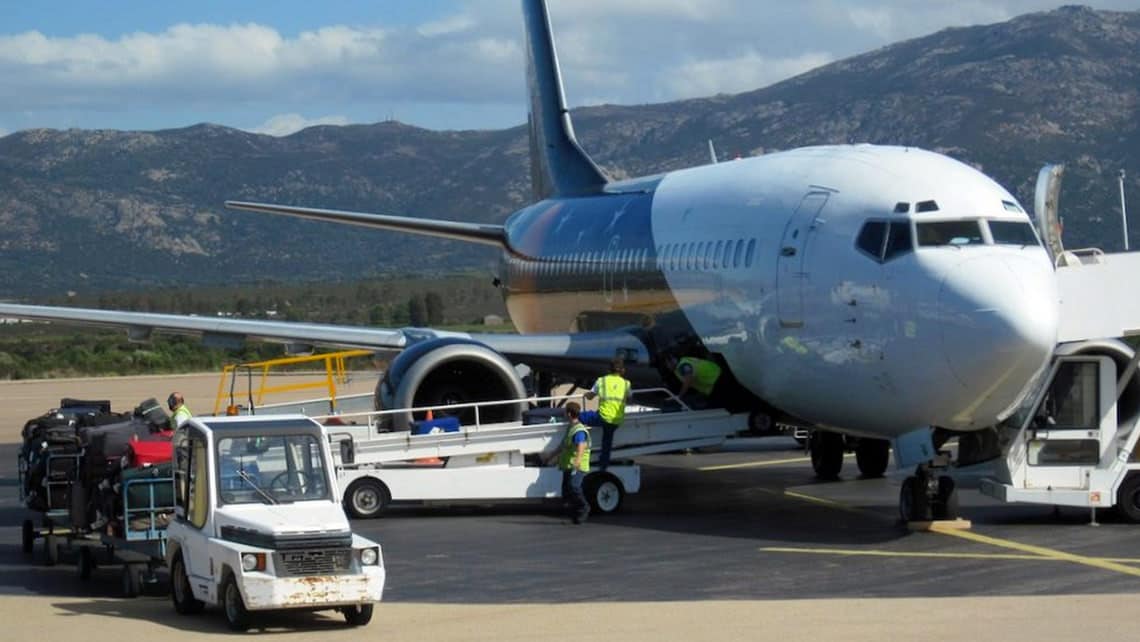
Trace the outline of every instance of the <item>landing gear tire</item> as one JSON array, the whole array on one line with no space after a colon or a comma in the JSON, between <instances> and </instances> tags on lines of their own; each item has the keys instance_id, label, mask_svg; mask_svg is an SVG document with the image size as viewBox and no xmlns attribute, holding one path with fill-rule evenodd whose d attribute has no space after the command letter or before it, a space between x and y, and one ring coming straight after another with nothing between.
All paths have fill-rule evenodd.
<instances>
[{"instance_id":1,"label":"landing gear tire","mask_svg":"<svg viewBox=\"0 0 1140 642\"><path fill-rule=\"evenodd\" d=\"M230 574L222 584L221 593L223 609L227 624L231 630L243 632L251 628L250 616L235 580Z\"/></svg>"},{"instance_id":2,"label":"landing gear tire","mask_svg":"<svg viewBox=\"0 0 1140 642\"><path fill-rule=\"evenodd\" d=\"M584 490L587 500L594 514L611 514L620 510L624 500L625 492L621 483L615 476L605 473L596 473L585 478Z\"/></svg>"},{"instance_id":3,"label":"landing gear tire","mask_svg":"<svg viewBox=\"0 0 1140 642\"><path fill-rule=\"evenodd\" d=\"M366 519L378 517L386 508L391 500L390 492L383 482L373 478L365 478L357 480L350 485L345 494L344 503L345 508L352 517L360 519Z\"/></svg>"},{"instance_id":4,"label":"landing gear tire","mask_svg":"<svg viewBox=\"0 0 1140 642\"><path fill-rule=\"evenodd\" d=\"M1133 523L1140 523L1140 474L1130 474L1121 485L1117 493L1116 512L1124 519Z\"/></svg>"},{"instance_id":5,"label":"landing gear tire","mask_svg":"<svg viewBox=\"0 0 1140 642\"><path fill-rule=\"evenodd\" d=\"M918 477L910 476L904 479L900 492L899 508L901 520L907 523L911 522L930 521L933 516L924 484L920 483Z\"/></svg>"},{"instance_id":6,"label":"landing gear tire","mask_svg":"<svg viewBox=\"0 0 1140 642\"><path fill-rule=\"evenodd\" d=\"M824 480L837 480L842 468L845 446L843 436L837 433L820 430L812 430L810 437L810 450L812 466L817 477Z\"/></svg>"},{"instance_id":7,"label":"landing gear tire","mask_svg":"<svg viewBox=\"0 0 1140 642\"><path fill-rule=\"evenodd\" d=\"M890 443L885 440L861 438L856 447L855 452L857 465L863 478L878 478L883 476L889 463L890 449Z\"/></svg>"},{"instance_id":8,"label":"landing gear tire","mask_svg":"<svg viewBox=\"0 0 1140 642\"><path fill-rule=\"evenodd\" d=\"M938 489L936 499L933 506L933 517L937 520L953 520L958 518L959 514L959 501L955 482L951 477L945 476L941 476L938 480Z\"/></svg>"},{"instance_id":9,"label":"landing gear tire","mask_svg":"<svg viewBox=\"0 0 1140 642\"><path fill-rule=\"evenodd\" d=\"M340 610L346 622L350 626L360 626L367 625L372 618L374 606L373 604L360 605L350 606L341 608Z\"/></svg>"}]
</instances>

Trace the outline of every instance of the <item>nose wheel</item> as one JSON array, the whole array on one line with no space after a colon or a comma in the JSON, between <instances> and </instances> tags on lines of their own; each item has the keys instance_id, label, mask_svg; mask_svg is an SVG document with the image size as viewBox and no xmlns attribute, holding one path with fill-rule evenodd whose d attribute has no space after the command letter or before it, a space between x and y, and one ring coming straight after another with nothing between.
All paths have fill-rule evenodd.
<instances>
[{"instance_id":1,"label":"nose wheel","mask_svg":"<svg viewBox=\"0 0 1140 642\"><path fill-rule=\"evenodd\" d=\"M899 504L900 518L905 522L920 522L936 520L953 520L959 517L959 502L955 482L950 476L938 475L925 464L918 466L915 474L906 478L901 486Z\"/></svg>"}]
</instances>

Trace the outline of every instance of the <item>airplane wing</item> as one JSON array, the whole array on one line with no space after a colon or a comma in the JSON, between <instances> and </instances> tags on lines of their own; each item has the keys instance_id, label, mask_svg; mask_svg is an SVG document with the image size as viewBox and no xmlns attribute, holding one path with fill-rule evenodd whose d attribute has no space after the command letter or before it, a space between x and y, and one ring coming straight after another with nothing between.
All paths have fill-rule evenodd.
<instances>
[{"instance_id":1,"label":"airplane wing","mask_svg":"<svg viewBox=\"0 0 1140 642\"><path fill-rule=\"evenodd\" d=\"M226 201L225 206L231 209L292 216L307 219L399 231L501 247L507 247L506 229L501 225L471 223L344 211L236 201Z\"/></svg>"},{"instance_id":2,"label":"airplane wing","mask_svg":"<svg viewBox=\"0 0 1140 642\"><path fill-rule=\"evenodd\" d=\"M607 362L621 349L627 356L627 361L645 366L650 362L643 342L630 332L621 330L599 332L552 334L461 333L423 328L388 329L368 327L195 316L17 304L0 304L0 317L6 317L87 326L124 329L131 340L146 341L155 333L188 335L201 337L203 344L211 347L238 348L248 340L284 344L292 352L309 352L315 347L399 350L421 341L447 337L469 339L481 343L513 360L526 362L533 367L552 367L563 368L579 366L596 370L598 364Z\"/></svg>"}]
</instances>

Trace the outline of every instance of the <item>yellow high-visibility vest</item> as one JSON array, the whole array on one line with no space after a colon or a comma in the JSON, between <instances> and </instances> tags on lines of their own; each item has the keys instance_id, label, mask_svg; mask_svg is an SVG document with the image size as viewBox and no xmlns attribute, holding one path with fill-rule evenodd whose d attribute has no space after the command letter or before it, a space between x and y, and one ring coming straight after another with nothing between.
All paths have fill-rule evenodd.
<instances>
[{"instance_id":1,"label":"yellow high-visibility vest","mask_svg":"<svg viewBox=\"0 0 1140 642\"><path fill-rule=\"evenodd\" d=\"M683 381L684 377L681 373L682 367L687 364L693 368L694 378L691 386L703 395L708 396L721 374L721 368L714 362L708 360L686 357L680 360L675 372L678 378Z\"/></svg>"},{"instance_id":2,"label":"yellow high-visibility vest","mask_svg":"<svg viewBox=\"0 0 1140 642\"><path fill-rule=\"evenodd\" d=\"M585 432L586 436L585 448L579 462L579 469L583 472L589 472L591 443L588 429L581 422L576 422L569 427L565 436L559 462L560 469L565 470L573 470L572 462L577 453L577 446L573 441L574 435L580 432Z\"/></svg>"},{"instance_id":3,"label":"yellow high-visibility vest","mask_svg":"<svg viewBox=\"0 0 1140 642\"><path fill-rule=\"evenodd\" d=\"M626 398L630 389L630 382L619 375L610 374L598 379L599 409L599 415L604 422L617 425L621 423L624 418Z\"/></svg>"}]
</instances>

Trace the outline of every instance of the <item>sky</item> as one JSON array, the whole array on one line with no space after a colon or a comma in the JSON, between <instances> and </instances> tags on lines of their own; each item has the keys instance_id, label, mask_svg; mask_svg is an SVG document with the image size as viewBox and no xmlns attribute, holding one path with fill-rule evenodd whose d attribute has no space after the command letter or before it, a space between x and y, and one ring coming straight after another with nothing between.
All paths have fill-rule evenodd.
<instances>
[{"instance_id":1,"label":"sky","mask_svg":"<svg viewBox=\"0 0 1140 642\"><path fill-rule=\"evenodd\" d=\"M0 0L0 136L28 128L151 130L184 127L204 121L280 137L315 124L371 123L391 119L431 129L499 129L525 122L521 15L517 0L196 0L187 3L146 0ZM1000 22L1024 13L1054 9L1064 3L1053 0L796 0L548 0L570 106L652 103L757 89L827 63L949 27ZM1094 0L1093 8L1138 11L1140 0Z\"/></svg>"}]
</instances>

